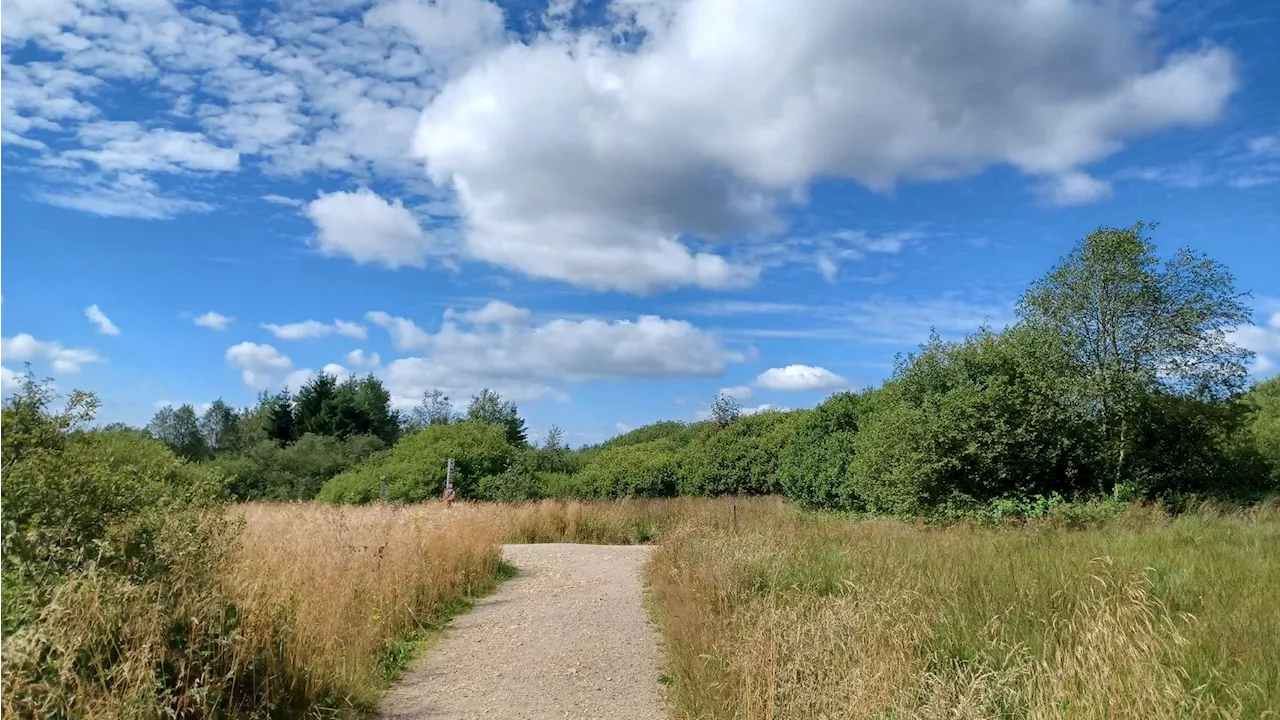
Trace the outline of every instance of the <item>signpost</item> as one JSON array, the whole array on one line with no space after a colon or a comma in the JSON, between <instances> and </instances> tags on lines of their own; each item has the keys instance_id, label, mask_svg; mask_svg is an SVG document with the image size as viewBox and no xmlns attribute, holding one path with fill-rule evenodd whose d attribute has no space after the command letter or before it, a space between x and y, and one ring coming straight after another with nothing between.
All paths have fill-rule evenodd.
<instances>
[{"instance_id":1,"label":"signpost","mask_svg":"<svg viewBox=\"0 0 1280 720\"><path fill-rule=\"evenodd\" d=\"M450 507L455 497L456 493L454 488L455 466L454 458L449 458L447 465L446 483L443 496L446 508Z\"/></svg>"}]
</instances>

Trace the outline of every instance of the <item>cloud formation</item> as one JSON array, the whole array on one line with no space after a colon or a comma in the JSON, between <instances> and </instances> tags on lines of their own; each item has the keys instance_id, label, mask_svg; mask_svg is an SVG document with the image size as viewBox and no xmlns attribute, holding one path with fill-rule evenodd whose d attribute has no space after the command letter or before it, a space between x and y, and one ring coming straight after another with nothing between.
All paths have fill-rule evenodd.
<instances>
[{"instance_id":1,"label":"cloud formation","mask_svg":"<svg viewBox=\"0 0 1280 720\"><path fill-rule=\"evenodd\" d=\"M85 309L86 318L90 320L95 326L98 332L103 335L116 336L120 335L120 331L116 325L107 317L97 304L94 304Z\"/></svg>"},{"instance_id":2,"label":"cloud formation","mask_svg":"<svg viewBox=\"0 0 1280 720\"><path fill-rule=\"evenodd\" d=\"M362 340L367 338L367 329L360 324L342 320L335 320L331 323L326 323L315 320L307 320L302 322L287 324L279 324L263 323L262 327L278 339L285 340L299 340L320 338L335 334Z\"/></svg>"},{"instance_id":3,"label":"cloud formation","mask_svg":"<svg viewBox=\"0 0 1280 720\"><path fill-rule=\"evenodd\" d=\"M768 389L787 391L826 391L848 387L848 382L842 377L822 367L794 364L779 368L772 368L760 374L755 381L757 386Z\"/></svg>"},{"instance_id":4,"label":"cloud formation","mask_svg":"<svg viewBox=\"0 0 1280 720\"><path fill-rule=\"evenodd\" d=\"M240 15L198 4L13 0L3 5L4 65L3 139L35 173L34 198L100 215L159 218L214 209L208 181L244 172L343 178L380 187L326 193L301 207L317 228L315 244L322 253L392 268L417 267L454 252L525 274L587 287L645 293L682 286L722 289L749 286L771 262L755 250L775 242L817 182L846 180L883 193L904 182L933 182L973 176L993 166L1008 166L1027 176L1030 189L1049 204L1075 204L1107 198L1113 188L1089 169L1137 137L1216 122L1238 85L1235 59L1227 49L1209 44L1160 49L1160 3L1065 0L992 4L989 0L846 3L800 0L782 12L769 0L612 1L593 25L557 2L541 17L525 12L535 31L519 37L498 5L480 0L375 0L360 10L347 3L301 0ZM1232 176L1238 187L1274 181L1274 143L1265 135L1249 142L1249 153L1272 169ZM829 280L838 278L841 258L822 247L799 254ZM161 109L144 120L119 109L141 104ZM9 48L33 48L19 63Z\"/></svg>"},{"instance_id":5,"label":"cloud formation","mask_svg":"<svg viewBox=\"0 0 1280 720\"><path fill-rule=\"evenodd\" d=\"M102 362L103 358L93 350L82 348L65 348L59 342L38 340L29 334L23 333L0 341L0 355L6 361L27 362L37 359L43 359L49 362L54 373L62 374L78 374L85 364Z\"/></svg>"},{"instance_id":6,"label":"cloud formation","mask_svg":"<svg viewBox=\"0 0 1280 720\"><path fill-rule=\"evenodd\" d=\"M436 333L428 332L409 319L393 317L381 312L368 313L370 321L386 329L398 348L424 351L422 355L393 360L381 371L393 394L408 404L415 403L424 391L438 387L456 397L471 393L483 387L493 387L518 399L561 396L554 385L626 378L719 377L727 363L743 360L741 354L725 349L719 337L683 321L643 315L634 320L556 319L540 323L528 323L528 310L506 306L520 312L502 311L503 324L473 322L468 329L446 318Z\"/></svg>"},{"instance_id":7,"label":"cloud formation","mask_svg":"<svg viewBox=\"0 0 1280 720\"><path fill-rule=\"evenodd\" d=\"M217 331L224 331L235 319L213 311L210 311L202 315L193 318L193 323L198 326L203 327Z\"/></svg>"}]
</instances>

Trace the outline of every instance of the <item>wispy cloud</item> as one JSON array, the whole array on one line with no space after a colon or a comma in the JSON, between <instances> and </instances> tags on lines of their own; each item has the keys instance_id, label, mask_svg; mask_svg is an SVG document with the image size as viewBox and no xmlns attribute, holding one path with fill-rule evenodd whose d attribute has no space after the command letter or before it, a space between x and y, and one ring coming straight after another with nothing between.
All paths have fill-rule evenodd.
<instances>
[{"instance_id":1,"label":"wispy cloud","mask_svg":"<svg viewBox=\"0 0 1280 720\"><path fill-rule=\"evenodd\" d=\"M95 326L100 334L112 336L116 336L120 335L120 330L96 304L94 304L85 309L85 315Z\"/></svg>"}]
</instances>

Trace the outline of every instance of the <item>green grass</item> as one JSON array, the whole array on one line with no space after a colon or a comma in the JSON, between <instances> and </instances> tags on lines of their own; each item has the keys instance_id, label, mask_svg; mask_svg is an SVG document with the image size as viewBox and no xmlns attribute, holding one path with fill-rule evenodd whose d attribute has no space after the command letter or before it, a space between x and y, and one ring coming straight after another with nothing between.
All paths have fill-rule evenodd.
<instances>
[{"instance_id":1,"label":"green grass","mask_svg":"<svg viewBox=\"0 0 1280 720\"><path fill-rule=\"evenodd\" d=\"M504 561L498 561L491 583L480 587L471 595L453 599L447 602L440 614L424 621L416 628L385 644L379 656L378 664L379 670L388 687L403 677L414 660L443 638L444 632L452 619L471 610L478 601L496 591L502 582L515 577L518 573L518 568Z\"/></svg>"},{"instance_id":2,"label":"green grass","mask_svg":"<svg viewBox=\"0 0 1280 720\"><path fill-rule=\"evenodd\" d=\"M1173 518L1155 509L1133 508L1084 530L1053 520L986 528L967 523L940 528L888 520L853 521L805 513L764 501L740 506L739 530L688 525L667 535L648 570L670 666L674 712L678 717L1017 718L1262 718L1280 709L1280 550L1280 516L1274 503L1249 512L1221 513L1210 508Z\"/></svg>"}]
</instances>

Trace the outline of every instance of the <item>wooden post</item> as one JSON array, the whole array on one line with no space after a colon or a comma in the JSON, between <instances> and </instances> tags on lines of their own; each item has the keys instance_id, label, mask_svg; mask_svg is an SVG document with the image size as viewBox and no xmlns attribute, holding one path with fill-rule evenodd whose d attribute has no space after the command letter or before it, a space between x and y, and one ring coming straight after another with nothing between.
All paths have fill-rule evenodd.
<instances>
[{"instance_id":1,"label":"wooden post","mask_svg":"<svg viewBox=\"0 0 1280 720\"><path fill-rule=\"evenodd\" d=\"M449 508L456 495L453 485L455 476L455 460L451 456L447 463L446 484L443 496L446 508Z\"/></svg>"},{"instance_id":2,"label":"wooden post","mask_svg":"<svg viewBox=\"0 0 1280 720\"><path fill-rule=\"evenodd\" d=\"M732 506L732 516L733 530L736 534L738 526L738 519L737 506L735 502Z\"/></svg>"},{"instance_id":3,"label":"wooden post","mask_svg":"<svg viewBox=\"0 0 1280 720\"><path fill-rule=\"evenodd\" d=\"M388 493L387 481L385 476L380 476L380 499L382 503L387 503Z\"/></svg>"}]
</instances>

